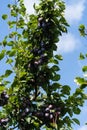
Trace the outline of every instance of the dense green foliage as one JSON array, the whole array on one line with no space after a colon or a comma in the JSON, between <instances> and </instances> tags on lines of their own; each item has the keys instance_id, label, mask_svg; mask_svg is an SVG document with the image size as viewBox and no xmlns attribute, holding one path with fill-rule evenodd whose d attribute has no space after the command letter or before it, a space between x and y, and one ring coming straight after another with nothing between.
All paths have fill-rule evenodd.
<instances>
[{"instance_id":1,"label":"dense green foliage","mask_svg":"<svg viewBox=\"0 0 87 130\"><path fill-rule=\"evenodd\" d=\"M80 106L83 106L84 100L86 99L86 95L84 93L83 87L76 88L76 91L71 95L70 92L71 88L67 85L62 86L59 82L61 77L58 73L59 69L60 71L59 65L59 61L63 59L61 55L55 55L52 53L58 49L56 44L59 40L59 36L62 36L62 33L67 33L67 27L68 25L64 17L65 3L60 0L42 0L38 6L34 5L36 13L32 15L26 14L26 9L23 3L23 0L15 1L15 4L12 5L8 4L11 14L12 20L7 22L11 31L10 31L9 35L5 37L1 44L3 49L0 53L0 60L6 59L6 64L9 64L11 66L9 70L6 70L5 74L0 76L0 105L2 108L0 112L0 130L13 130L16 128L22 130L36 130L43 129L49 130L47 129L58 130L72 130L72 124L75 123L80 124L79 120L73 117L74 114L80 114ZM14 80L10 83L8 79L14 73ZM3 20L7 20L8 17L5 13L2 17ZM84 81L80 79L80 83ZM79 79L75 79L79 81Z\"/></svg>"}]
</instances>

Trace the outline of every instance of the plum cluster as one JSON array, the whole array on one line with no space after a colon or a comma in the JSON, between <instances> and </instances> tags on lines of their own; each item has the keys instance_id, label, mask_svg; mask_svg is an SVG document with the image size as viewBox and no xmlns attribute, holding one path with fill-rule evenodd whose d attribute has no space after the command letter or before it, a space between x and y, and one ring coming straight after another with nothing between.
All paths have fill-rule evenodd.
<instances>
[{"instance_id":1,"label":"plum cluster","mask_svg":"<svg viewBox=\"0 0 87 130\"><path fill-rule=\"evenodd\" d=\"M48 59L46 54L42 54L39 59L35 60L32 60L28 65L28 69L29 67L31 71L37 70L39 66L46 62Z\"/></svg>"},{"instance_id":2,"label":"plum cluster","mask_svg":"<svg viewBox=\"0 0 87 130\"><path fill-rule=\"evenodd\" d=\"M8 102L9 97L6 91L3 91L0 95L0 106L3 106L7 104Z\"/></svg>"},{"instance_id":3,"label":"plum cluster","mask_svg":"<svg viewBox=\"0 0 87 130\"><path fill-rule=\"evenodd\" d=\"M29 114L31 110L30 111L31 105L31 103L29 99L27 98L23 98L22 103L21 101L20 112L19 114L21 114L21 117L25 117Z\"/></svg>"},{"instance_id":4,"label":"plum cluster","mask_svg":"<svg viewBox=\"0 0 87 130\"><path fill-rule=\"evenodd\" d=\"M57 121L61 113L61 108L51 104L50 104L45 107L43 107L38 111L34 113L36 117L37 117L45 123L48 124L52 122L52 123Z\"/></svg>"},{"instance_id":5,"label":"plum cluster","mask_svg":"<svg viewBox=\"0 0 87 130\"><path fill-rule=\"evenodd\" d=\"M42 45L41 48L35 48L31 51L34 55L35 56L42 55L45 51L45 49ZM42 43L41 42L41 44L42 44ZM44 44L44 43L43 42L43 44Z\"/></svg>"},{"instance_id":6,"label":"plum cluster","mask_svg":"<svg viewBox=\"0 0 87 130\"><path fill-rule=\"evenodd\" d=\"M41 17L39 18L38 19L38 27L41 28L48 28L49 27L51 23L48 21L47 21L43 19L45 18Z\"/></svg>"},{"instance_id":7,"label":"plum cluster","mask_svg":"<svg viewBox=\"0 0 87 130\"><path fill-rule=\"evenodd\" d=\"M47 62L48 60L48 50L52 48L49 48L52 46L49 41L50 38L48 38L48 34L50 33L48 33L50 26L50 22L45 20L44 18L38 18L38 27L42 29L42 33L40 35L40 39L38 39L38 42L36 47L36 42L34 45L32 51L31 49L31 53L35 56L33 57L38 57L40 58L35 58L29 62L31 63L28 64L28 66L30 69L31 70L35 70L36 69L41 65ZM46 33L45 31L46 29Z\"/></svg>"}]
</instances>

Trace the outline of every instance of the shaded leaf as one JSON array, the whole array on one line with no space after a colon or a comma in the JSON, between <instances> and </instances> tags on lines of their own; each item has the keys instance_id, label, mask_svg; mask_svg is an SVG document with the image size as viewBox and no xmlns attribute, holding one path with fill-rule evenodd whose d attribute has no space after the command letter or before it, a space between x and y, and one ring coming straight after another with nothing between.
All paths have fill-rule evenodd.
<instances>
[{"instance_id":1,"label":"shaded leaf","mask_svg":"<svg viewBox=\"0 0 87 130\"><path fill-rule=\"evenodd\" d=\"M52 79L53 81L57 81L60 80L60 75L56 74Z\"/></svg>"},{"instance_id":2,"label":"shaded leaf","mask_svg":"<svg viewBox=\"0 0 87 130\"><path fill-rule=\"evenodd\" d=\"M83 83L80 87L82 89L86 88L87 86L87 82Z\"/></svg>"},{"instance_id":3,"label":"shaded leaf","mask_svg":"<svg viewBox=\"0 0 87 130\"><path fill-rule=\"evenodd\" d=\"M80 125L80 121L76 118L71 119L77 124Z\"/></svg>"},{"instance_id":4,"label":"shaded leaf","mask_svg":"<svg viewBox=\"0 0 87 130\"><path fill-rule=\"evenodd\" d=\"M80 114L81 111L80 108L78 108L77 106L73 108L73 112L76 114Z\"/></svg>"},{"instance_id":5,"label":"shaded leaf","mask_svg":"<svg viewBox=\"0 0 87 130\"><path fill-rule=\"evenodd\" d=\"M75 94L78 95L84 92L83 91L81 88L77 88Z\"/></svg>"},{"instance_id":6,"label":"shaded leaf","mask_svg":"<svg viewBox=\"0 0 87 130\"><path fill-rule=\"evenodd\" d=\"M50 68L54 71L59 71L61 69L56 65L54 65Z\"/></svg>"},{"instance_id":7,"label":"shaded leaf","mask_svg":"<svg viewBox=\"0 0 87 130\"><path fill-rule=\"evenodd\" d=\"M12 74L12 70L6 70L5 75L5 77L7 77L11 75Z\"/></svg>"},{"instance_id":8,"label":"shaded leaf","mask_svg":"<svg viewBox=\"0 0 87 130\"><path fill-rule=\"evenodd\" d=\"M70 91L71 89L68 85L64 85L63 87L62 85L62 90L61 91L63 94L70 95Z\"/></svg>"}]
</instances>

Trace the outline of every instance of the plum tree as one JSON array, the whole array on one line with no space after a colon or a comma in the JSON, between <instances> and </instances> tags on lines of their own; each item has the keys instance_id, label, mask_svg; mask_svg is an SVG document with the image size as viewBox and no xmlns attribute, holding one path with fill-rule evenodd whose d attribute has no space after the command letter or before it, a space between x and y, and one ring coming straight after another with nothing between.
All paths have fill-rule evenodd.
<instances>
[{"instance_id":1,"label":"plum tree","mask_svg":"<svg viewBox=\"0 0 87 130\"><path fill-rule=\"evenodd\" d=\"M0 106L2 106L0 113L0 130L13 130L17 129L24 130L29 130L27 129L34 130L44 129L61 130L69 130L72 128L72 124L75 123L80 124L79 120L73 117L74 114L80 114L80 106L82 106L86 98L83 88L77 88L75 92L71 96L70 93L71 87L67 85L62 86L59 82L61 77L58 73L59 69L60 71L59 65L59 61L62 60L62 56L58 54L55 56L53 52L57 50L57 45L55 44L59 41L59 37L63 35L61 34L67 32L67 27L69 26L64 16L65 5L63 1L59 0L41 0L38 6L34 5L34 10L35 8L36 13L31 15L26 13L26 9L22 0L15 1L15 4L7 4L10 10L10 14L12 18L8 23L10 31L8 36L6 36L0 45L4 48L0 53L0 61L4 58L6 59L6 63L9 64L11 69L5 71L5 74L0 76ZM15 74L12 82L10 82L7 79L13 74ZM7 20L8 16L5 14L2 16L3 20Z\"/></svg>"}]
</instances>

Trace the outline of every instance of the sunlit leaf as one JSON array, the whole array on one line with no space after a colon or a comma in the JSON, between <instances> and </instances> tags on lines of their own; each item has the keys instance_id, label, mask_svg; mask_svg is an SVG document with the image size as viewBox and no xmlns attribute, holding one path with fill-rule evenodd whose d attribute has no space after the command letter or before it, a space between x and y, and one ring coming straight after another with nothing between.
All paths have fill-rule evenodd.
<instances>
[{"instance_id":1,"label":"sunlit leaf","mask_svg":"<svg viewBox=\"0 0 87 130\"><path fill-rule=\"evenodd\" d=\"M6 62L7 64L11 64L13 61L13 59L7 59Z\"/></svg>"},{"instance_id":2,"label":"sunlit leaf","mask_svg":"<svg viewBox=\"0 0 87 130\"><path fill-rule=\"evenodd\" d=\"M2 50L0 53L0 60L2 60L4 58L6 50Z\"/></svg>"},{"instance_id":3,"label":"sunlit leaf","mask_svg":"<svg viewBox=\"0 0 87 130\"><path fill-rule=\"evenodd\" d=\"M87 66L83 66L82 70L83 72L87 72Z\"/></svg>"},{"instance_id":4,"label":"sunlit leaf","mask_svg":"<svg viewBox=\"0 0 87 130\"><path fill-rule=\"evenodd\" d=\"M5 20L9 17L7 16L9 15L5 14L3 16L2 14L2 19Z\"/></svg>"},{"instance_id":5,"label":"sunlit leaf","mask_svg":"<svg viewBox=\"0 0 87 130\"><path fill-rule=\"evenodd\" d=\"M63 57L60 55L55 55L55 57L59 60L63 60Z\"/></svg>"},{"instance_id":6,"label":"sunlit leaf","mask_svg":"<svg viewBox=\"0 0 87 130\"><path fill-rule=\"evenodd\" d=\"M86 35L85 31L85 27L82 23L79 27L79 29L80 35L84 37Z\"/></svg>"},{"instance_id":7,"label":"sunlit leaf","mask_svg":"<svg viewBox=\"0 0 87 130\"><path fill-rule=\"evenodd\" d=\"M85 57L81 52L80 54L79 60L80 58L80 60L84 60L85 58Z\"/></svg>"},{"instance_id":8,"label":"sunlit leaf","mask_svg":"<svg viewBox=\"0 0 87 130\"><path fill-rule=\"evenodd\" d=\"M7 51L7 56L8 54L10 58L11 57L15 56L16 52L16 50L14 49L10 50L12 51Z\"/></svg>"},{"instance_id":9,"label":"sunlit leaf","mask_svg":"<svg viewBox=\"0 0 87 130\"><path fill-rule=\"evenodd\" d=\"M84 78L76 77L74 81L75 82L79 85L81 85L85 83L85 79Z\"/></svg>"}]
</instances>

